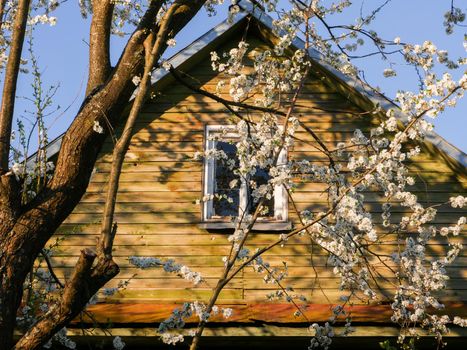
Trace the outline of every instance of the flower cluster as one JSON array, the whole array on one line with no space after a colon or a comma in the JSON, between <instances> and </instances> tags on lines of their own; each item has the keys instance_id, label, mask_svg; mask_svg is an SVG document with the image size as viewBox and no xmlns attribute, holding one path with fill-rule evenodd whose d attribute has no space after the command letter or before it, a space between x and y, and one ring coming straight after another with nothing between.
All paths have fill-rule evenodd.
<instances>
[{"instance_id":1,"label":"flower cluster","mask_svg":"<svg viewBox=\"0 0 467 350\"><path fill-rule=\"evenodd\" d=\"M325 261L337 281L344 305L356 297L368 302L379 298L375 274L380 272L372 264L374 258L397 267L396 271L385 265L394 278L388 280L396 290L392 304L393 320L406 329L420 324L441 338L450 323L465 327L467 320L431 313L444 307L438 295L447 287L449 266L461 252L462 245L448 240L460 234L467 220L464 216L449 226L436 225L437 205L427 206L409 189L416 184L409 165L421 152L423 143L434 127L425 117L435 118L447 108L455 106L467 87L467 74L438 74L437 65L456 70L467 63L467 59L451 60L448 51L438 49L432 41L415 44L403 43L400 38L385 40L368 27L382 8L377 9L367 16L361 15L354 24L339 28L340 32L333 32L333 28L325 25L328 16L340 13L351 5L351 0L328 2L313 0L306 12L296 1L287 9L277 9L278 1L260 1L268 12L277 12L272 24L277 40L270 49L251 49L249 43L242 39L237 46L224 53L211 52L211 66L221 79L216 88L216 93L236 103L231 109L235 121L208 141L223 141L235 146L236 154L234 158L219 149L213 148L194 156L220 162L235 176L228 185L232 189L242 188L247 194L250 207L273 199L277 188L285 188L294 207L294 189L298 187L298 180L311 183L324 192L318 209L295 208L300 222L299 229L278 236L272 247L281 247L291 242L292 236L317 246L326 254ZM369 129L357 129L332 147L307 125L308 120L297 111L295 96L300 96L310 74L325 87L327 80L313 62L319 60L347 75L358 78L359 70L353 63L361 47L367 47L369 41L385 59L387 54L386 48L395 46L406 64L414 66L420 74L420 90L415 92L399 91L394 99L399 106L385 111L377 104L372 111L362 113L380 121ZM234 268L248 266L262 276L264 283L279 286L267 298L306 302L306 296L294 293L293 287L282 285L289 273L287 264L280 268L267 263L259 256L260 249L250 251L247 246L256 216L247 211L235 221L235 231L227 238L232 247L230 255L223 258L226 275ZM184 327L186 318L196 316L202 325L219 312L228 319L233 310L195 301L183 305L158 327L164 343L175 344L184 340L184 336L173 331ZM129 262L142 269L160 267L197 285L203 280L200 274L172 260L131 256ZM350 319L343 306L333 307L331 320L323 325L311 324L311 331L315 334L308 349L328 348L334 335L332 324L340 317L347 317L344 334L351 332ZM116 7L113 25L114 33L123 34L124 24L137 24L138 15L146 5L142 1L114 0ZM34 179L23 163L16 162L11 172L28 187ZM444 18L447 32L466 18L462 11L454 7ZM430 243L447 240L445 256L429 256ZM454 208L463 208L467 203L465 196L452 196L447 204ZM202 200L226 200L233 204L233 198L223 193L208 193ZM306 144L315 149L312 156L303 158L294 146ZM397 65L391 62L382 75L398 79ZM344 112L328 111L322 106L313 104L313 112L342 116ZM33 173L46 178L53 169L45 163ZM305 48L296 48L293 42L302 30L305 34ZM40 15L31 19L30 24L54 22L50 17ZM204 4L210 13L224 0L211 0ZM91 2L82 0L80 4L83 14L89 13ZM94 132L103 133L103 128L96 119L92 125ZM42 280L51 280L51 275L42 271L36 275ZM125 344L117 337L113 341L115 349L121 349ZM119 287L103 289L104 295L113 295ZM231 17L241 10L235 3L230 10ZM25 309L22 321L29 322L29 309ZM259 208L256 212L266 216L269 209ZM172 38L166 41L167 46L175 46L176 40ZM264 181L257 180L259 174L267 174ZM289 157L281 157L285 150L291 150ZM313 137L313 142L302 139L303 135ZM133 82L137 87L141 78L133 77ZM5 60L5 50L0 51L1 60ZM327 30L322 35L320 29L323 24ZM380 244L387 238L391 244ZM310 51L311 46L322 55Z\"/></svg>"},{"instance_id":2,"label":"flower cluster","mask_svg":"<svg viewBox=\"0 0 467 350\"><path fill-rule=\"evenodd\" d=\"M356 36L363 33L383 51L386 45L400 45L405 61L424 70L423 87L419 92L399 92L396 97L402 113L395 108L384 111L377 105L373 114L387 116L368 133L357 129L349 141L338 143L336 154L346 164L321 165L308 160L292 160L280 165L273 163L279 149L294 145L295 130L300 129L299 119L290 134L280 132L281 119L272 113L266 114L250 123L241 120L234 129L241 136L236 144L239 165L236 171L240 178L250 178L258 168L266 169L271 178L267 184L250 184L254 200L269 199L275 186L285 186L292 191L295 186L293 179L297 175L303 180L326 184L330 213L301 213L301 222L309 228L300 231L300 235L308 236L329 254L328 262L333 268L335 275L340 277L340 288L353 295L358 292L370 299L377 297L376 286L371 282L374 271L367 258L375 252L371 248L380 242L379 230L388 229L388 234L414 232L416 236L397 241L398 247L392 258L404 272L398 276L400 283L393 306L394 320L402 324L419 323L439 334L445 331L442 326L448 323L446 317L436 317L427 312L428 308L440 306L435 294L446 287L447 276L446 268L460 252L460 246L454 243L444 259L431 259L426 252L428 243L437 236L458 235L466 221L461 217L456 225L440 228L432 225L437 213L436 207L424 207L408 188L416 183L406 163L421 153L421 149L415 142L422 142L433 126L422 116L437 117L445 108L453 106L462 97L466 78L454 79L451 74L436 75L433 70L437 62L451 69L463 63L450 60L447 51L438 49L432 42L427 41L420 45L402 43L400 37L390 41L380 40L377 33L362 29L373 20L376 12L366 18L362 17L350 30L351 35L333 38L334 44L320 36L314 26L308 27L308 34L313 46L323 53L322 59L346 74L357 76L359 71L352 65L349 55L341 51L354 52L365 42ZM227 60L224 64L217 53L211 53L213 67L218 71L236 75L228 81L230 95L236 102L254 98L255 104L279 109L289 100L281 97L297 89L307 72L309 59L305 50L295 50L291 59L279 57L289 48L299 26L305 22L305 13L294 7L279 16L273 23L278 40L273 50L248 52L245 43L222 57ZM286 275L264 263L259 256L249 263L259 272L266 272L265 283L276 283ZM324 18L351 5L349 1L342 1L327 8L319 1L314 1L311 8L316 15ZM382 192L381 225L377 224L377 217L366 203L367 192ZM312 346L329 346L326 336L331 331L325 327L319 329ZM236 252L243 251L240 243L249 231L237 231L229 238ZM463 196L450 198L452 207L464 207L466 200ZM287 298L287 291L279 290L268 296L272 298ZM339 53L334 52L335 44L341 45L348 38L355 38L355 43L343 44ZM392 66L382 73L387 77L398 76ZM247 57L254 62L253 67L246 67L242 62ZM405 208L404 214L392 215L394 208ZM275 11L275 5L271 5L267 11ZM280 236L280 246L287 241ZM219 85L221 91L226 84Z\"/></svg>"},{"instance_id":3,"label":"flower cluster","mask_svg":"<svg viewBox=\"0 0 467 350\"><path fill-rule=\"evenodd\" d=\"M56 341L64 347L68 349L76 349L76 343L67 337L67 328L64 327L55 334L43 347L47 349L51 348L52 346L52 341Z\"/></svg>"},{"instance_id":4,"label":"flower cluster","mask_svg":"<svg viewBox=\"0 0 467 350\"><path fill-rule=\"evenodd\" d=\"M220 308L215 305L209 310L207 305L204 303L199 301L195 301L190 303L184 303L181 308L175 309L172 313L169 318L168 318L159 324L158 331L161 336L161 340L167 344L173 345L184 341L184 336L173 331L184 327L186 319L194 315L198 317L201 322L207 322L211 315L211 314L215 315L221 312L223 317L227 319L232 316L232 309L228 308Z\"/></svg>"},{"instance_id":5,"label":"flower cluster","mask_svg":"<svg viewBox=\"0 0 467 350\"><path fill-rule=\"evenodd\" d=\"M203 280L201 274L197 272L192 271L187 266L175 263L175 261L171 259L164 261L160 259L152 257L143 257L131 256L129 258L129 262L139 268L144 269L156 267L161 267L167 272L171 273L175 273L184 279L191 282L195 285L199 284Z\"/></svg>"},{"instance_id":6,"label":"flower cluster","mask_svg":"<svg viewBox=\"0 0 467 350\"><path fill-rule=\"evenodd\" d=\"M119 336L117 336L113 339L112 344L114 349L117 350L122 350L125 346L125 344Z\"/></svg>"},{"instance_id":7,"label":"flower cluster","mask_svg":"<svg viewBox=\"0 0 467 350\"><path fill-rule=\"evenodd\" d=\"M311 341L311 343L308 349L311 350L318 348L323 348L321 349L327 350L331 344L334 336L334 331L330 324L327 321L324 326L321 326L316 323L312 324L310 327L311 330L314 331L314 336Z\"/></svg>"}]
</instances>

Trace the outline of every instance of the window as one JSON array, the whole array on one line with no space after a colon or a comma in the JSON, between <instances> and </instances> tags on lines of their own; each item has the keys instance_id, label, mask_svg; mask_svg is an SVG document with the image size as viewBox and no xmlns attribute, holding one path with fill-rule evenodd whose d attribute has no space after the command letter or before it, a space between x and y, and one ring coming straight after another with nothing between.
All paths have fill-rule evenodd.
<instances>
[{"instance_id":1,"label":"window","mask_svg":"<svg viewBox=\"0 0 467 350\"><path fill-rule=\"evenodd\" d=\"M215 152L215 150L223 151L227 158L219 160L209 157L205 157L204 172L204 196L211 199L204 202L203 213L203 221L207 223L232 223L236 217L240 217L245 213L254 213L258 204L253 200L252 189L249 183L256 183L258 187L263 184L268 184L269 174L263 169L258 168L255 174L249 179L239 179L231 169L238 166L235 141L237 136L232 130L231 134L227 126L206 126L205 151ZM268 210L264 210L258 218L254 227L256 229L271 229L275 230L286 229L289 225L261 225L261 223L287 223L287 193L283 186L275 186L273 193L273 198L264 200L263 205ZM279 155L278 164L285 164L288 157L284 149ZM207 228L228 228L234 225L219 225L203 226ZM214 140L215 136L222 133L222 140Z\"/></svg>"}]
</instances>

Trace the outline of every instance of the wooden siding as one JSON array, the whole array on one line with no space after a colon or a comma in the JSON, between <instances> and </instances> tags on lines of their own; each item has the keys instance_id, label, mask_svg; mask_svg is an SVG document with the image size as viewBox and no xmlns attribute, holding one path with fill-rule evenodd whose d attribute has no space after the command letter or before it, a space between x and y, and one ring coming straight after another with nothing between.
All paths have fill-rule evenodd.
<instances>
[{"instance_id":1,"label":"wooden siding","mask_svg":"<svg viewBox=\"0 0 467 350\"><path fill-rule=\"evenodd\" d=\"M223 106L174 83L158 93L157 97L147 104L139 119L129 151L126 155L120 182L115 218L119 225L114 250L115 259L122 271L108 286L115 287L120 282L129 281L128 286L111 297L98 296L100 301L114 303L171 303L196 299L207 300L222 270L222 257L229 253L228 232L204 230L198 227L201 217L201 207L194 202L202 197L203 165L191 159L195 151L202 151L205 125L226 123L233 118ZM112 143L109 139L103 148L87 191L80 203L55 234L62 241L51 257L58 277L68 277L81 248L93 246L97 238L110 167ZM312 75L307 82L296 104L301 121L314 130L329 148L334 148L338 142L349 140L355 128L367 131L375 122L343 96ZM294 286L295 290L292 294L303 294L311 304L335 304L344 293L339 290L339 281L328 267L325 252L310 245L308 237L295 237L285 244L266 253L264 258L273 266L282 266L282 261L288 262L289 274L283 284ZM439 214L433 224L445 226L456 222L462 211L443 204L454 194L466 192L467 180L465 169L432 147L424 146L427 153L418 157L408 168L418 181L412 188L424 204L439 204ZM249 303L263 303L276 286L263 283L262 277L247 269L235 278L220 295L219 303L233 305L238 309ZM139 270L129 264L128 257L134 255L172 259L202 273L206 280L197 287L160 269ZM324 209L327 202L325 185L297 178L293 197L298 209L316 212ZM466 268L467 252L448 269L452 277L441 300L448 302L467 302ZM316 163L325 163L326 159L316 148L316 142L302 128L296 135L298 140L289 153L289 158L310 160ZM214 74L207 59L187 73L199 80L204 90L213 91L221 77ZM370 261L383 275L379 282L384 287L379 302L385 302L394 291L394 280L380 261L374 259ZM380 222L381 205L384 201L380 193L366 192L366 207L374 213L376 222ZM247 245L251 251L277 239L277 233L258 232L253 234ZM379 253L390 254L409 233L403 236L389 235L377 249ZM438 239L428 246L428 254L438 256L447 250L448 240ZM267 44L254 36L249 38L250 48L265 49ZM400 219L406 210L395 203L392 220ZM297 224L297 215L289 204L290 219ZM216 49L220 52L230 49L229 45ZM320 107L330 108L335 112L323 112ZM362 311L360 320L365 320L366 311ZM464 241L462 235L454 241ZM317 281L315 272L321 277Z\"/></svg>"},{"instance_id":2,"label":"wooden siding","mask_svg":"<svg viewBox=\"0 0 467 350\"><path fill-rule=\"evenodd\" d=\"M244 304L238 304L229 305L234 310L229 321L235 323L252 323L265 322L270 324L284 322L285 319L290 323L306 323L309 319L318 322L325 322L329 320L329 314L334 304L310 304L303 311L302 315L293 315L296 310L294 306L290 304L275 304L273 310L271 310L271 305L266 303ZM114 323L129 323L148 324L160 322L168 318L175 308L180 308L182 304L151 304L137 303L115 305L101 304L91 306L89 309L95 316L94 320L103 323L107 322L108 318L112 319ZM352 314L352 322L380 323L381 321L390 319L392 312L390 305L379 305L375 306L359 305L348 306L348 312ZM467 316L467 310L462 308L464 305L460 303L448 303L443 312L454 312L461 317ZM225 323L225 319L221 314L213 315L210 319L210 323ZM188 323L195 323L199 320L195 315L185 320ZM93 322L88 316L84 315L83 321Z\"/></svg>"}]
</instances>

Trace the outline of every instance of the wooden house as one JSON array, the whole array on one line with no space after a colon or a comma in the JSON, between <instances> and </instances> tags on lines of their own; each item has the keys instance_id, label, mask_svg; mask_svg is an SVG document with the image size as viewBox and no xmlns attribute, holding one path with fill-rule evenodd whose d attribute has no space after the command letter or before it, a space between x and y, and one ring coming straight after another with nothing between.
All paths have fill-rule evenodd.
<instances>
[{"instance_id":1,"label":"wooden house","mask_svg":"<svg viewBox=\"0 0 467 350\"><path fill-rule=\"evenodd\" d=\"M114 221L118 222L118 233L115 241L114 256L121 269L120 273L108 286L113 287L128 280L127 285L112 296L99 295L98 303L89 307L95 320L109 325L113 335L120 335L129 344L147 345L158 340L154 328L183 302L208 299L223 267L223 259L231 245L226 239L232 226L228 222L212 220L207 207L195 202L204 195L210 180L206 163L193 160L193 154L208 147L207 135L218 127L230 123L232 116L223 105L191 90L176 81L167 71L159 70L154 75L154 90L158 95L147 103L141 115L123 166ZM283 347L285 343L294 348L306 348L310 335L308 328L310 323L327 321L330 316L330 307L339 302L338 280L326 265L326 253L298 237L267 253L265 258L273 267L288 261L289 280L295 291L307 296L308 304L302 316L294 316L295 307L284 300L268 301L266 296L277 289L276 285L265 284L254 272L246 269L221 292L218 305L233 308L233 314L228 323L221 317L213 316L205 333L205 343L214 347L230 342L243 349L256 342L270 348ZM375 123L375 116L361 113L372 109L376 103L385 108L393 107L391 103L362 89L357 83L325 64L316 52L310 51L315 63L298 102L302 121L318 133L323 141L332 145L349 138L356 127L366 130ZM224 52L235 46L244 34L251 50L263 50L276 41L271 29L272 21L263 11L244 0L241 4L243 9L231 23L227 20L214 28L170 59L172 65L197 80L199 88L212 92L221 77L210 68L210 51ZM57 232L56 237L66 236L51 258L57 274L63 276L70 272L81 248L95 244L101 218L111 158L112 143L110 139L102 150L86 193L79 204ZM467 192L467 156L432 132L423 146L424 152L409 167L418 180L413 189L423 203L445 203L451 195ZM356 342L366 338L368 348L378 348L377 340L396 336L399 329L390 322L391 308L384 297L385 293L391 294L391 283L381 278L383 289L378 304L355 304L349 308L356 331L348 337ZM248 246L252 249L263 246L296 224L297 216L290 203L282 199L280 205L276 202L274 220L259 222ZM465 282L467 259L464 252L451 269L449 287L441 299L450 313L466 317L467 286ZM175 260L202 274L206 281L196 286L160 269L139 270L128 262L131 255ZM294 196L298 210L317 211L325 202L322 184L303 181L297 184ZM323 161L310 144L313 140L297 142L286 156ZM457 222L461 211L443 205L435 223L445 225ZM431 254L438 255L445 251L447 243L439 241L430 246ZM378 193L367 195L368 206L378 210ZM383 252L394 250L394 242L380 245ZM449 337L467 336L462 330L454 328ZM50 155L58 150L60 142L60 138L49 147ZM313 107L333 107L337 112L323 112ZM292 45L303 48L301 40L297 38ZM78 336L81 332L70 327L70 332ZM94 330L94 337L104 336L102 332Z\"/></svg>"}]
</instances>

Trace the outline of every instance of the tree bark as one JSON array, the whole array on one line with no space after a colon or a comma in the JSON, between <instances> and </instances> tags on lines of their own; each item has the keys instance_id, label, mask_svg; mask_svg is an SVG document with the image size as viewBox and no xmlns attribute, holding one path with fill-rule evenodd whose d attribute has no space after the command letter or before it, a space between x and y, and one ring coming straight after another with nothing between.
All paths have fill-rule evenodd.
<instances>
[{"instance_id":1,"label":"tree bark","mask_svg":"<svg viewBox=\"0 0 467 350\"><path fill-rule=\"evenodd\" d=\"M93 15L91 24L90 37L89 62L89 77L86 90L86 96L97 87L105 83L111 72L110 51L110 34L114 7L114 3L110 0L93 0Z\"/></svg>"},{"instance_id":2,"label":"tree bark","mask_svg":"<svg viewBox=\"0 0 467 350\"><path fill-rule=\"evenodd\" d=\"M114 237L112 233L112 229L116 199L121 171L124 158L129 146L133 132L134 125L147 97L151 84L151 72L154 66L160 57L161 52L167 47L166 43L168 35L169 25L175 13L180 5L180 1L176 1L167 11L161 22L155 41L153 39L154 35L148 36L145 45L146 46L145 65L141 82L137 91L135 99L126 122L121 136L115 145L112 157L112 164L108 186L107 195L104 208L100 240L98 250L101 254L107 257L111 256Z\"/></svg>"},{"instance_id":3,"label":"tree bark","mask_svg":"<svg viewBox=\"0 0 467 350\"><path fill-rule=\"evenodd\" d=\"M0 115L0 174L7 171L9 158L11 131L15 100L16 90L20 64L21 56L24 40L26 26L30 4L30 0L19 0L16 11L13 29L12 40L6 68Z\"/></svg>"},{"instance_id":4,"label":"tree bark","mask_svg":"<svg viewBox=\"0 0 467 350\"><path fill-rule=\"evenodd\" d=\"M73 273L65 287L63 296L59 303L55 305L27 332L21 338L13 348L17 350L28 350L37 349L46 344L50 337L61 329L72 320L81 312L92 297L102 286L116 275L119 270L117 265L111 260L99 260L93 269L93 263L96 258L96 254L88 248L82 251Z\"/></svg>"},{"instance_id":5,"label":"tree bark","mask_svg":"<svg viewBox=\"0 0 467 350\"><path fill-rule=\"evenodd\" d=\"M64 135L53 178L32 202L15 212L14 216L0 225L0 251L4 254L0 255L0 305L2 316L0 320L0 344L8 349L12 347L12 334L15 321L16 312L20 305L22 296L22 286L35 259L51 236L78 203L85 191L98 154L108 132L106 127L103 135L93 131L94 120L103 126L110 125L114 127L122 110L134 89L132 78L141 74L144 60L144 43L151 31L155 26L156 16L161 5L161 1L152 1L138 27L130 38L115 69L111 73L105 83L86 98L72 124ZM205 1L187 1L180 1L181 5L175 13L169 27L169 31L173 36L190 21ZM62 322L68 322L67 318Z\"/></svg>"},{"instance_id":6,"label":"tree bark","mask_svg":"<svg viewBox=\"0 0 467 350\"><path fill-rule=\"evenodd\" d=\"M51 336L62 328L82 311L90 299L101 287L118 273L118 267L112 259L112 248L117 226L112 224L119 177L124 157L131 139L133 127L145 100L150 87L150 74L154 65L165 45L169 23L179 5L176 1L169 9L163 19L158 33L156 43L152 45L152 34L146 40L146 57L142 83L138 90L122 135L114 148L111 175L103 218L101 238L98 244L97 255L92 250L83 250L81 256L76 265L72 277L65 287L64 294L59 305L54 306L49 312L20 339L14 348L24 350L35 349L45 344ZM95 268L91 268L96 257L98 257L98 262Z\"/></svg>"}]
</instances>

